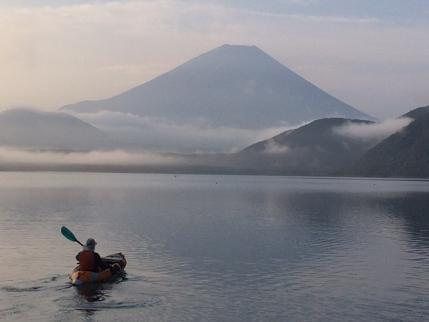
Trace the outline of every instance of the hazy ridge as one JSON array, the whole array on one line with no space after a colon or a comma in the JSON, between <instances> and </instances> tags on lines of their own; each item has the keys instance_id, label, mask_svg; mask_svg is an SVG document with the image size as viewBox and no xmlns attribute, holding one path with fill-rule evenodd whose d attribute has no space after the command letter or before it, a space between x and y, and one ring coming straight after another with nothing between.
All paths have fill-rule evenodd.
<instances>
[{"instance_id":1,"label":"hazy ridge","mask_svg":"<svg viewBox=\"0 0 429 322\"><path fill-rule=\"evenodd\" d=\"M411 177L429 177L429 106L418 108L396 119L380 122L333 97L301 77L255 46L238 46L224 45L199 56L148 82L109 99L81 103L65 106L61 112L44 112L28 109L14 109L0 113L0 170L116 171L125 172L214 173L339 176L343 175ZM285 124L302 124L291 128ZM232 146L237 151L228 151Z\"/></svg>"}]
</instances>

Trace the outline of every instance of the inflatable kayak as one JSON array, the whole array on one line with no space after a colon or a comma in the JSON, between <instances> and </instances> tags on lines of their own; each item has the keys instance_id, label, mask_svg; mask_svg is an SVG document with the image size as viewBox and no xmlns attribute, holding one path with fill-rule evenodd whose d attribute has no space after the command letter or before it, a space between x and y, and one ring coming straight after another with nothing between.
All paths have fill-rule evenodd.
<instances>
[{"instance_id":1,"label":"inflatable kayak","mask_svg":"<svg viewBox=\"0 0 429 322\"><path fill-rule=\"evenodd\" d=\"M124 269L127 263L125 257L122 253L117 253L101 258L102 262L109 266L108 268L102 271L98 272L84 271L80 271L78 266L70 273L69 277L72 284L76 286L89 283L100 283L108 281L113 279L119 276L124 273Z\"/></svg>"}]
</instances>

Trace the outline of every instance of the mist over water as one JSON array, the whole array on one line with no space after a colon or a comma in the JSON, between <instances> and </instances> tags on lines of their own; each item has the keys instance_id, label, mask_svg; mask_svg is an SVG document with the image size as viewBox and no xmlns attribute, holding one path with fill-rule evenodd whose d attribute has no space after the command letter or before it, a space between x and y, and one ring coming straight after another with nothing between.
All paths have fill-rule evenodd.
<instances>
[{"instance_id":1,"label":"mist over water","mask_svg":"<svg viewBox=\"0 0 429 322\"><path fill-rule=\"evenodd\" d=\"M287 320L295 321L394 320L421 321L429 314L429 250L429 183L425 181L276 177L122 174L25 173L0 173L0 251L5 265L0 265L0 319L19 320L66 320L78 319L112 321L117 320L140 321L264 321ZM98 243L97 250L103 255L121 251L128 257L127 279L95 288L78 290L67 283L67 275L75 264L74 256L79 250L78 246L64 239L58 231L65 224L82 240L92 236Z\"/></svg>"}]
</instances>

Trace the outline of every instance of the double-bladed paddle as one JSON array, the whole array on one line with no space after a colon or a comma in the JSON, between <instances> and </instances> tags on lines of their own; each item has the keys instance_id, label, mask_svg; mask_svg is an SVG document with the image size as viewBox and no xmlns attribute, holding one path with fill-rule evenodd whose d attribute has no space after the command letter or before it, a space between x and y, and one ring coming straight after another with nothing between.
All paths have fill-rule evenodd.
<instances>
[{"instance_id":1,"label":"double-bladed paddle","mask_svg":"<svg viewBox=\"0 0 429 322\"><path fill-rule=\"evenodd\" d=\"M69 229L64 226L61 227L61 232L64 237L71 241L76 242L82 246L82 247L84 246L75 236Z\"/></svg>"}]
</instances>

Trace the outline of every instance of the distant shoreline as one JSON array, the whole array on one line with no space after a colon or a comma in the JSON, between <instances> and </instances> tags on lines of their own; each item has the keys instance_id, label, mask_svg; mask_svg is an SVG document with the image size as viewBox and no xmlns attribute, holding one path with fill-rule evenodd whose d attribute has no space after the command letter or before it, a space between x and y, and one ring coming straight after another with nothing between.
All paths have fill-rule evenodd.
<instances>
[{"instance_id":1,"label":"distant shoreline","mask_svg":"<svg viewBox=\"0 0 429 322\"><path fill-rule=\"evenodd\" d=\"M163 169L152 167L147 167L143 169L142 167L116 166L91 166L85 167L76 165L67 167L59 166L47 166L21 167L17 166L7 168L0 166L0 173L26 173L35 172L58 173L91 173L122 174L149 174L172 175L211 175L238 176L285 177L308 178L333 179L366 180L365 179L389 180L402 181L429 181L429 177L384 176L362 176L346 174L342 175L336 174L291 174L273 171L258 171L229 169L231 170L220 169L209 171L206 169Z\"/></svg>"}]
</instances>

